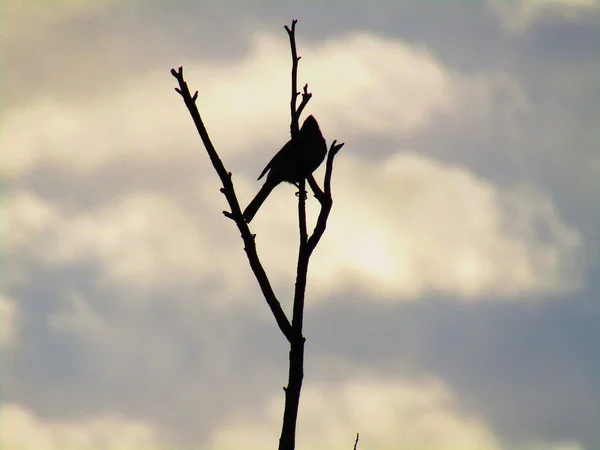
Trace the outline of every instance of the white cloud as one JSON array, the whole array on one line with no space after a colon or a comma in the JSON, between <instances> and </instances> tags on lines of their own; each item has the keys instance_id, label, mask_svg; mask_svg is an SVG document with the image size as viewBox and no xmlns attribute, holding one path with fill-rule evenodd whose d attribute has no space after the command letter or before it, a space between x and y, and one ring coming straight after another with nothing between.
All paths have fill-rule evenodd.
<instances>
[{"instance_id":1,"label":"white cloud","mask_svg":"<svg viewBox=\"0 0 600 450\"><path fill-rule=\"evenodd\" d=\"M25 248L37 258L53 258L55 250L53 246L60 235L60 230L64 224L64 219L56 208L37 197L29 193L23 191L16 194L6 195L3 201L4 213L0 222L2 229L2 234L5 238L3 245L7 255L16 255Z\"/></svg>"},{"instance_id":2,"label":"white cloud","mask_svg":"<svg viewBox=\"0 0 600 450\"><path fill-rule=\"evenodd\" d=\"M583 274L582 239L577 230L564 222L549 198L529 187L501 188L478 178L465 169L444 165L415 154L397 154L379 163L369 163L342 153L338 159L334 176L334 207L326 233L312 261L309 283L316 298L348 290L358 290L384 301L416 298L428 292L442 292L469 300L478 300L485 297L515 299L521 294L560 293L580 288ZM269 237L281 265L291 257L285 253L286 243L277 239L275 212L290 218L286 226L293 227L293 205L284 205L278 196L257 216L255 229L259 231L260 243Z\"/></svg>"},{"instance_id":3,"label":"white cloud","mask_svg":"<svg viewBox=\"0 0 600 450\"><path fill-rule=\"evenodd\" d=\"M0 417L0 447L5 450L61 450L66 449L89 450L147 450L160 448L156 434L148 424L126 418L119 414L109 414L87 419L71 420L45 420L38 417L30 411L20 405L11 403L2 405Z\"/></svg>"},{"instance_id":4,"label":"white cloud","mask_svg":"<svg viewBox=\"0 0 600 450\"><path fill-rule=\"evenodd\" d=\"M175 203L171 197L145 192L130 192L84 211L70 212L22 190L5 198L6 216L3 220L8 254L29 253L49 264L71 264L91 257L101 262L105 281L146 291L183 282L210 280L223 287L222 304L258 290L245 261L234 226L219 215L200 214L196 211L225 209L225 204L216 191L217 183L183 103L172 89L176 82L166 71L147 75L101 97L92 95L81 101L46 98L3 115L2 146L11 150L1 161L9 178L18 179L36 168L55 167L77 187L88 173L103 173L122 163L134 168L146 161L159 168L173 181L187 183L186 200L198 206L192 211ZM310 283L324 295L355 287L386 299L413 298L432 290L473 298L489 293L507 296L577 288L580 272L564 273L580 244L578 234L563 223L548 199L531 190L504 190L476 178L465 170L449 168L415 156L397 156L383 163L369 163L341 153L335 174L336 202L327 235L314 258ZM308 79L315 94L312 104L328 137L343 137L345 133L404 135L424 130L435 114L449 112L485 116L501 92L510 109L527 106L519 87L502 73L466 76L448 71L426 49L363 33L331 39L320 46L302 46L301 80ZM225 161L263 143L259 157L267 161L275 147L286 140L289 58L287 44L280 36L255 35L251 53L241 61L213 66L198 64L185 69L188 82L201 90L198 102L212 136ZM260 232L257 243L275 284L288 285L294 270L295 251L286 250L297 241L291 188L278 188L252 226ZM242 176L234 177L243 204L258 186ZM539 221L550 228L550 242L538 243L535 225ZM198 166L198 176L187 179L179 177L181 164ZM289 211L264 227L265 219L275 211Z\"/></svg>"},{"instance_id":5,"label":"white cloud","mask_svg":"<svg viewBox=\"0 0 600 450\"><path fill-rule=\"evenodd\" d=\"M462 415L455 410L454 401L445 387L435 381L409 382L401 380L384 380L371 377L364 377L333 385L321 384L307 384L303 390L298 428L298 448L326 449L340 449L351 448L356 432L360 432L360 448L379 449L404 449L423 448L434 449L467 448L498 449L493 437L482 422ZM216 450L239 447L250 442L256 449L274 446L279 433L283 401L279 397L247 415L242 415L214 432L212 442L207 448Z\"/></svg>"},{"instance_id":6,"label":"white cloud","mask_svg":"<svg viewBox=\"0 0 600 450\"><path fill-rule=\"evenodd\" d=\"M477 448L483 450L498 450L502 447L491 429L479 417L459 411L457 399L441 381L432 378L415 381L377 378L371 375L360 375L345 382L304 384L297 436L297 448L316 449L326 448L331 450L351 448L356 432L360 432L359 448L411 450L417 448L437 450ZM0 448L7 450L59 450L66 449L89 450L147 450L169 448L150 423L130 418L117 413L108 413L77 419L44 419L19 404L6 403L0 411ZM262 404L256 404L252 411L239 411L218 425L210 432L201 448L205 450L222 450L234 448L263 449L275 446L280 432L283 403L283 394ZM578 443L551 443L538 441L518 448L530 450L583 450Z\"/></svg>"},{"instance_id":7,"label":"white cloud","mask_svg":"<svg viewBox=\"0 0 600 450\"><path fill-rule=\"evenodd\" d=\"M34 102L5 111L2 117L0 140L3 148L8 149L1 163L8 179L17 179L38 167L49 165L77 175L98 171L115 162L151 160L164 165L183 158L197 164L202 156L201 143L180 97L172 90L177 81L162 68L97 95L90 91L82 99L41 96ZM328 137L341 137L345 131L404 136L425 129L436 114L465 110L463 96L468 95L470 113L484 114L490 103L489 93L496 89L496 74L467 76L449 71L425 48L365 33L359 33L336 38L319 45L303 45L300 81L308 79L315 95L307 111L317 115ZM217 64L194 63L185 67L185 74L192 90L196 88L200 91L198 104L216 146L225 158L262 145L264 159L288 137L289 57L287 43L280 35L258 34L252 38L252 50L244 60Z\"/></svg>"},{"instance_id":8,"label":"white cloud","mask_svg":"<svg viewBox=\"0 0 600 450\"><path fill-rule=\"evenodd\" d=\"M351 448L356 432L360 433L359 448L408 450L424 448L433 450L466 449L497 450L503 448L485 422L474 416L459 412L456 400L450 391L438 380L430 379L415 381L381 379L371 376L362 376L345 382L332 384L307 384L303 390L298 428L298 449L344 449ZM240 413L213 433L211 442L202 448L209 450L217 450L243 447L253 449L274 447L280 431L283 403L282 398L277 398L245 414ZM556 450L570 448L547 443L544 448Z\"/></svg>"},{"instance_id":9,"label":"white cloud","mask_svg":"<svg viewBox=\"0 0 600 450\"><path fill-rule=\"evenodd\" d=\"M365 33L340 37L327 41L321 49L307 48L302 72L318 96L317 101L323 103L333 130L347 129L380 134L408 134L425 128L437 113L448 113L457 107L460 75L449 72L426 47L410 44Z\"/></svg>"},{"instance_id":10,"label":"white cloud","mask_svg":"<svg viewBox=\"0 0 600 450\"><path fill-rule=\"evenodd\" d=\"M536 21L545 17L560 17L567 20L576 20L589 15L598 13L600 10L600 3L596 0L521 0L514 2L500 2L494 1L488 2L488 7L495 13L502 24L510 31L516 34L521 34L527 31Z\"/></svg>"},{"instance_id":11,"label":"white cloud","mask_svg":"<svg viewBox=\"0 0 600 450\"><path fill-rule=\"evenodd\" d=\"M4 200L3 230L7 255L17 258L27 253L37 260L50 265L68 265L87 260L96 260L102 263L104 282L133 287L138 291L150 292L161 286L170 286L185 281L208 279L219 282L231 295L241 295L251 277L247 270L240 270L239 276L229 279L224 268L234 270L244 261L241 255L237 258L227 253L227 241L220 236L216 239L198 224L198 216L184 210L168 197L146 193L136 193L113 199L88 211L70 214L59 207L31 194L20 193L7 196ZM219 228L223 223L217 223L214 228ZM215 214L221 222L225 219Z\"/></svg>"},{"instance_id":12,"label":"white cloud","mask_svg":"<svg viewBox=\"0 0 600 450\"><path fill-rule=\"evenodd\" d=\"M562 293L579 289L583 270L581 255L582 238L577 231L563 221L550 200L541 193L527 187L501 188L478 178L465 169L443 165L416 154L397 154L385 161L368 163L343 152L338 159L334 181L335 205L326 234L312 261L309 284L319 298L349 290L358 290L387 302L414 299L429 292L442 292L471 300L487 297L512 299L520 295ZM143 292L152 292L159 288L205 280L218 285L221 293L214 299L221 306L245 299L249 291L258 293L234 225L218 214L200 214L188 211L166 196L140 192L124 196L85 212L69 214L29 194L9 195L5 200L6 249L9 256L30 252L36 258L49 264L72 264L91 258L100 261L105 282L114 283ZM293 187L280 187L269 199L252 225L263 262L276 286L289 284L295 271L296 222ZM217 194L201 181L196 203L199 210L219 207ZM316 201L311 198L309 216L313 221ZM243 191L247 190L248 182L242 178L236 180Z\"/></svg>"}]
</instances>

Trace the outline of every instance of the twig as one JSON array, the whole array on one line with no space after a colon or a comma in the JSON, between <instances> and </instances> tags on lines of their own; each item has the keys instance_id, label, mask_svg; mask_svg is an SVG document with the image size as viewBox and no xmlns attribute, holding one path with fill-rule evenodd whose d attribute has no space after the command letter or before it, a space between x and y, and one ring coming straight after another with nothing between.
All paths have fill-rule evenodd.
<instances>
[{"instance_id":1,"label":"twig","mask_svg":"<svg viewBox=\"0 0 600 450\"><path fill-rule=\"evenodd\" d=\"M314 178L315 177L311 174L307 177L307 181L312 190L315 197L322 204L325 199L324 198L324 193L319 186Z\"/></svg>"},{"instance_id":2,"label":"twig","mask_svg":"<svg viewBox=\"0 0 600 450\"><path fill-rule=\"evenodd\" d=\"M319 189L319 194L318 198L321 204L321 209L314 230L307 243L307 250L310 256L323 235L325 231L327 222L333 203L331 188L331 180L333 169L333 164L335 156L344 145L344 143L338 144L335 139L331 144L326 163L326 170L324 180L324 190L322 193ZM317 196L316 191L314 196Z\"/></svg>"},{"instance_id":3,"label":"twig","mask_svg":"<svg viewBox=\"0 0 600 450\"><path fill-rule=\"evenodd\" d=\"M298 122L301 113L312 96L312 93L308 93L308 84L305 84L302 95L302 101L300 107L296 108L297 96L300 94L297 89L297 79L298 61L302 58L297 55L297 51L295 39L295 27L298 20L292 20L291 28L286 25L284 27L287 32L289 37L292 56L292 71L291 76L292 80L290 108L291 118L291 125L290 129L292 138L295 138L299 130L299 126Z\"/></svg>"},{"instance_id":4,"label":"twig","mask_svg":"<svg viewBox=\"0 0 600 450\"><path fill-rule=\"evenodd\" d=\"M357 433L356 438L354 445L353 450L357 450L357 447L359 439L359 433Z\"/></svg>"}]
</instances>

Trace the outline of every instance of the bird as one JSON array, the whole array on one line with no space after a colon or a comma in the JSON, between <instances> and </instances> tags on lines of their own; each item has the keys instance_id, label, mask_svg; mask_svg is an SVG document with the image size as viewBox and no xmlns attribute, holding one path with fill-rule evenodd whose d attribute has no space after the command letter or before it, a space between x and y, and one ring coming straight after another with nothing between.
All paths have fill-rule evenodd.
<instances>
[{"instance_id":1,"label":"bird","mask_svg":"<svg viewBox=\"0 0 600 450\"><path fill-rule=\"evenodd\" d=\"M327 152L326 142L314 116L310 115L305 120L296 137L287 142L266 166L258 178L259 181L268 172L265 182L259 191L243 212L244 220L249 224L258 210L275 187L285 181L296 185L315 171L324 160Z\"/></svg>"}]
</instances>

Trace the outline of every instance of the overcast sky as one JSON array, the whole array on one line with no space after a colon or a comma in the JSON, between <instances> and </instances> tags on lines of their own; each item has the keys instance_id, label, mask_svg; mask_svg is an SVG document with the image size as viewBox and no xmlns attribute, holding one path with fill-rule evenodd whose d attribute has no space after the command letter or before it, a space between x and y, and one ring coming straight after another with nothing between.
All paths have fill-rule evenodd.
<instances>
[{"instance_id":1,"label":"overcast sky","mask_svg":"<svg viewBox=\"0 0 600 450\"><path fill-rule=\"evenodd\" d=\"M512 2L357 2L214 1L155 1L127 2L4 2L1 134L3 289L0 297L2 366L1 448L7 450L193 449L212 450L275 448L279 436L287 371L287 347L250 271L236 226L220 213L227 207L216 175L168 70L182 65L190 89L199 91L198 106L244 206L261 186L255 177L289 136L289 44L283 26L298 18L299 79L314 95L305 112L315 115L327 140L347 143L336 159L333 181L334 206L325 236L313 256L309 272L305 321L306 365L298 432L298 449L351 449L356 432L361 432L360 450L501 450L592 450L600 448L600 83L600 25L598 0L523 0ZM297 246L295 187L278 186L251 223L260 254L285 310L290 311ZM312 219L317 208L313 197L308 199Z\"/></svg>"}]
</instances>

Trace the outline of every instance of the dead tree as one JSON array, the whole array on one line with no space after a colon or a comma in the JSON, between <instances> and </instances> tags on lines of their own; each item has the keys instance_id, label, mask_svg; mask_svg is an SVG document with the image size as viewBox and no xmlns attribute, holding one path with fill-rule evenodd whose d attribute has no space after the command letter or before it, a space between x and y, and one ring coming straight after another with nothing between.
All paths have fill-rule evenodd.
<instances>
[{"instance_id":1,"label":"dead tree","mask_svg":"<svg viewBox=\"0 0 600 450\"><path fill-rule=\"evenodd\" d=\"M320 205L320 211L312 234L308 237L306 219L306 199L305 180L300 180L298 198L299 238L299 247L292 316L291 323L284 312L257 254L255 239L243 217L232 181L232 173L226 170L210 138L197 107L198 90L192 96L183 76L183 67L176 70L171 68L171 74L177 79L179 87L175 89L182 97L188 109L212 163L222 183L221 191L229 204L230 211L223 211L224 216L234 221L240 231L248 261L268 305L281 331L290 344L288 382L285 390L285 404L282 429L279 444L279 450L293 450L295 446L296 427L300 396L304 372L304 352L303 319L308 266L311 255L323 235L332 206L331 181L334 158L343 145L333 141L328 151L324 181L322 190L311 174L306 179ZM291 27L285 26L289 38L292 56L291 95L290 107L291 117L290 131L292 139L299 133L299 117L312 96L308 91L308 84L304 85L301 104L297 108L297 98L300 94L297 88L297 77L298 63L300 58L297 54L295 38L295 26L298 20L293 20Z\"/></svg>"}]
</instances>

